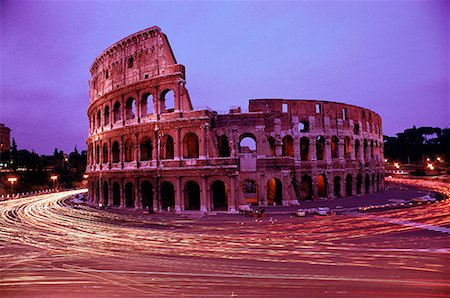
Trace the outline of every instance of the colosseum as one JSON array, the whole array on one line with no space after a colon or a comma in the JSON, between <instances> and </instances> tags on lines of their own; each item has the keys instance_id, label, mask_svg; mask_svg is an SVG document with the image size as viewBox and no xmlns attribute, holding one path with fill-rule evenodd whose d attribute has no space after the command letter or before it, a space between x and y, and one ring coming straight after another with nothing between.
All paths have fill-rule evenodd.
<instances>
[{"instance_id":1,"label":"colosseum","mask_svg":"<svg viewBox=\"0 0 450 298\"><path fill-rule=\"evenodd\" d=\"M231 108L228 113L221 114L207 108L194 109L187 90L184 66L177 63L167 38L158 27L151 27L126 37L103 51L95 60L90 68L90 101L88 111L90 127L88 139L88 164L87 168L90 203L99 206L142 209L151 212L173 211L178 212L197 211L202 212L221 211L233 213L246 206L280 206L299 205L303 200L332 199L372 193L384 189L383 147L381 117L368 109L342 103L317 100L250 99L247 112L239 107Z\"/></svg>"}]
</instances>

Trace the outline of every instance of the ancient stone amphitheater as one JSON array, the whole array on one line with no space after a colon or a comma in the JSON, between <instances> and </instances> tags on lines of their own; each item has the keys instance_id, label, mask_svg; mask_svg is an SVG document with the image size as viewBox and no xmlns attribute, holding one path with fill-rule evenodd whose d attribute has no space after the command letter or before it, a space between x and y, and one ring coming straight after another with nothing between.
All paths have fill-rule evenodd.
<instances>
[{"instance_id":1,"label":"ancient stone amphitheater","mask_svg":"<svg viewBox=\"0 0 450 298\"><path fill-rule=\"evenodd\" d=\"M248 112L238 107L230 109L229 113L221 114L209 109L193 109L186 85L185 67L177 62L166 37L158 27L152 27L126 37L105 50L96 58L91 67L90 88L88 154L89 198L95 205L142 209L156 212L171 211L184 212L190 210L235 212L244 205L271 206L298 205L302 200L332 199L376 192L383 189L384 181L382 129L380 116L374 112L357 106L319 100L256 99L249 101Z\"/></svg>"}]
</instances>

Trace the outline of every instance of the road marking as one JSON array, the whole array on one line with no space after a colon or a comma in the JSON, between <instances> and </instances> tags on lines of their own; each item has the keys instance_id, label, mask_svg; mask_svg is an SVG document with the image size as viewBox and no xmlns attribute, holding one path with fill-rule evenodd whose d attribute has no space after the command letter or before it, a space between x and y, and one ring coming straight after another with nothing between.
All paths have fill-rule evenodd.
<instances>
[{"instance_id":1,"label":"road marking","mask_svg":"<svg viewBox=\"0 0 450 298\"><path fill-rule=\"evenodd\" d=\"M369 219L390 223L400 225L407 226L433 231L445 233L450 235L450 228L443 227L426 224L403 220L394 219L380 216L370 215L357 212L351 212L347 214L358 216L361 217L368 217Z\"/></svg>"}]
</instances>

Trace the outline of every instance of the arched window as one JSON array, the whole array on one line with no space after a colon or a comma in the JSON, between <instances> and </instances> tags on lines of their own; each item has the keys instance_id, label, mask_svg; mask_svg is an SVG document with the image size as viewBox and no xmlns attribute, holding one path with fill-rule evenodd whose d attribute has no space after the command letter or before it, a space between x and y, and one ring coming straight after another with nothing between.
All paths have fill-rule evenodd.
<instances>
[{"instance_id":1,"label":"arched window","mask_svg":"<svg viewBox=\"0 0 450 298\"><path fill-rule=\"evenodd\" d=\"M327 181L325 175L321 174L322 175L318 175L317 179L318 197L327 197Z\"/></svg>"},{"instance_id":2,"label":"arched window","mask_svg":"<svg viewBox=\"0 0 450 298\"><path fill-rule=\"evenodd\" d=\"M325 138L322 136L318 136L316 142L316 154L317 160L323 160L324 158L325 142Z\"/></svg>"},{"instance_id":3,"label":"arched window","mask_svg":"<svg viewBox=\"0 0 450 298\"><path fill-rule=\"evenodd\" d=\"M364 148L363 146L364 161L367 161L368 159L368 142L366 138L364 138L363 144Z\"/></svg>"},{"instance_id":4,"label":"arched window","mask_svg":"<svg viewBox=\"0 0 450 298\"><path fill-rule=\"evenodd\" d=\"M249 179L245 179L242 184L242 186L246 203L249 204L254 205L258 205L257 190L257 185L255 180Z\"/></svg>"},{"instance_id":5,"label":"arched window","mask_svg":"<svg viewBox=\"0 0 450 298\"><path fill-rule=\"evenodd\" d=\"M125 157L124 155L125 162L130 162L134 160L134 148L133 143L131 139L127 139L124 146L124 151Z\"/></svg>"},{"instance_id":6,"label":"arched window","mask_svg":"<svg viewBox=\"0 0 450 298\"><path fill-rule=\"evenodd\" d=\"M252 134L245 134L240 137L239 148L239 153L256 153L257 149L256 142L256 137Z\"/></svg>"},{"instance_id":7,"label":"arched window","mask_svg":"<svg viewBox=\"0 0 450 298\"><path fill-rule=\"evenodd\" d=\"M271 151L271 156L274 157L276 156L275 141L274 137L268 136L268 141Z\"/></svg>"},{"instance_id":8,"label":"arched window","mask_svg":"<svg viewBox=\"0 0 450 298\"><path fill-rule=\"evenodd\" d=\"M97 115L97 124L96 122L97 126L95 127L100 128L101 126L101 112L102 111L98 110Z\"/></svg>"},{"instance_id":9,"label":"arched window","mask_svg":"<svg viewBox=\"0 0 450 298\"><path fill-rule=\"evenodd\" d=\"M226 135L222 135L218 137L218 149L219 157L229 157L230 155L229 141L227 136Z\"/></svg>"},{"instance_id":10,"label":"arched window","mask_svg":"<svg viewBox=\"0 0 450 298\"><path fill-rule=\"evenodd\" d=\"M113 185L113 205L115 206L119 206L120 204L120 198L121 194L120 190L120 186L118 182L114 182Z\"/></svg>"},{"instance_id":11,"label":"arched window","mask_svg":"<svg viewBox=\"0 0 450 298\"><path fill-rule=\"evenodd\" d=\"M220 180L215 180L211 185L211 191L213 206L212 210L222 210L227 211L228 209L227 190L224 182Z\"/></svg>"},{"instance_id":12,"label":"arched window","mask_svg":"<svg viewBox=\"0 0 450 298\"><path fill-rule=\"evenodd\" d=\"M302 161L306 161L310 159L309 154L309 150L310 142L308 137L302 137L300 140L300 147L301 159Z\"/></svg>"},{"instance_id":13,"label":"arched window","mask_svg":"<svg viewBox=\"0 0 450 298\"><path fill-rule=\"evenodd\" d=\"M113 117L114 123L119 121L122 120L120 107L120 102L116 101L113 108Z\"/></svg>"},{"instance_id":14,"label":"arched window","mask_svg":"<svg viewBox=\"0 0 450 298\"><path fill-rule=\"evenodd\" d=\"M95 158L96 160L96 164L99 164L100 162L100 146L98 143L96 146L96 158Z\"/></svg>"},{"instance_id":15,"label":"arched window","mask_svg":"<svg viewBox=\"0 0 450 298\"><path fill-rule=\"evenodd\" d=\"M301 121L299 124L299 132L308 132L309 130L309 122L307 121Z\"/></svg>"},{"instance_id":16,"label":"arched window","mask_svg":"<svg viewBox=\"0 0 450 298\"><path fill-rule=\"evenodd\" d=\"M197 135L194 133L189 133L184 136L183 143L183 157L186 158L198 158L199 156L199 144Z\"/></svg>"},{"instance_id":17,"label":"arched window","mask_svg":"<svg viewBox=\"0 0 450 298\"><path fill-rule=\"evenodd\" d=\"M103 163L107 163L109 158L108 157L108 147L106 143L104 145L103 143L102 161Z\"/></svg>"},{"instance_id":18,"label":"arched window","mask_svg":"<svg viewBox=\"0 0 450 298\"><path fill-rule=\"evenodd\" d=\"M331 157L334 158L338 158L339 156L339 140L337 136L333 136L331 141Z\"/></svg>"},{"instance_id":19,"label":"arched window","mask_svg":"<svg viewBox=\"0 0 450 298\"><path fill-rule=\"evenodd\" d=\"M351 175L349 173L346 177L346 196L348 197L352 196L353 179Z\"/></svg>"},{"instance_id":20,"label":"arched window","mask_svg":"<svg viewBox=\"0 0 450 298\"><path fill-rule=\"evenodd\" d=\"M167 210L172 209L175 207L175 203L174 194L175 192L173 184L170 182L163 182L160 187L161 189L161 209L164 211L169 211Z\"/></svg>"},{"instance_id":21,"label":"arched window","mask_svg":"<svg viewBox=\"0 0 450 298\"><path fill-rule=\"evenodd\" d=\"M303 175L301 178L301 182L300 186L301 196L303 200L308 200L312 199L312 179L311 177L307 175Z\"/></svg>"},{"instance_id":22,"label":"arched window","mask_svg":"<svg viewBox=\"0 0 450 298\"><path fill-rule=\"evenodd\" d=\"M282 155L285 156L293 157L294 155L294 141L293 139L289 134L282 139Z\"/></svg>"},{"instance_id":23,"label":"arched window","mask_svg":"<svg viewBox=\"0 0 450 298\"><path fill-rule=\"evenodd\" d=\"M163 138L162 147L163 145L164 159L173 159L174 157L174 143L173 139L170 135L167 135Z\"/></svg>"},{"instance_id":24,"label":"arched window","mask_svg":"<svg viewBox=\"0 0 450 298\"><path fill-rule=\"evenodd\" d=\"M135 196L133 183L129 182L125 185L125 199L126 207L130 208L134 208L135 206L134 200L135 202Z\"/></svg>"},{"instance_id":25,"label":"arched window","mask_svg":"<svg viewBox=\"0 0 450 298\"><path fill-rule=\"evenodd\" d=\"M141 141L140 148L140 157L141 161L145 161L153 159L152 158L152 143L150 138L146 137Z\"/></svg>"},{"instance_id":26,"label":"arched window","mask_svg":"<svg viewBox=\"0 0 450 298\"><path fill-rule=\"evenodd\" d=\"M153 97L151 94L147 93L142 97L140 105L141 107L141 117L145 117L146 115L154 113L153 112Z\"/></svg>"},{"instance_id":27,"label":"arched window","mask_svg":"<svg viewBox=\"0 0 450 298\"><path fill-rule=\"evenodd\" d=\"M374 159L374 142L375 141L371 140L370 147L370 155L371 159Z\"/></svg>"},{"instance_id":28,"label":"arched window","mask_svg":"<svg viewBox=\"0 0 450 298\"><path fill-rule=\"evenodd\" d=\"M341 177L339 176L335 176L334 179L333 183L333 187L334 197L337 198L341 197L340 193L341 191Z\"/></svg>"},{"instance_id":29,"label":"arched window","mask_svg":"<svg viewBox=\"0 0 450 298\"><path fill-rule=\"evenodd\" d=\"M355 157L358 162L360 159L360 142L357 138L355 141Z\"/></svg>"},{"instance_id":30,"label":"arched window","mask_svg":"<svg viewBox=\"0 0 450 298\"><path fill-rule=\"evenodd\" d=\"M350 155L350 139L347 135L344 139L344 153L345 157L351 156Z\"/></svg>"},{"instance_id":31,"label":"arched window","mask_svg":"<svg viewBox=\"0 0 450 298\"><path fill-rule=\"evenodd\" d=\"M118 142L116 141L115 141L112 146L112 153L113 163L117 163L120 162L120 147Z\"/></svg>"},{"instance_id":32,"label":"arched window","mask_svg":"<svg viewBox=\"0 0 450 298\"><path fill-rule=\"evenodd\" d=\"M104 123L105 127L107 125L109 125L110 121L109 116L110 118L110 115L109 106L105 106L104 111Z\"/></svg>"},{"instance_id":33,"label":"arched window","mask_svg":"<svg viewBox=\"0 0 450 298\"><path fill-rule=\"evenodd\" d=\"M166 113L173 112L174 110L174 92L168 88L161 93L161 102L162 100L161 109L161 113Z\"/></svg>"},{"instance_id":34,"label":"arched window","mask_svg":"<svg viewBox=\"0 0 450 298\"><path fill-rule=\"evenodd\" d=\"M129 97L126 102L126 120L134 119L135 118L136 110L135 102L134 98L130 97Z\"/></svg>"},{"instance_id":35,"label":"arched window","mask_svg":"<svg viewBox=\"0 0 450 298\"><path fill-rule=\"evenodd\" d=\"M197 182L193 181L190 181L186 183L185 187L184 200L184 204L185 210L199 210L200 208L200 188Z\"/></svg>"}]
</instances>

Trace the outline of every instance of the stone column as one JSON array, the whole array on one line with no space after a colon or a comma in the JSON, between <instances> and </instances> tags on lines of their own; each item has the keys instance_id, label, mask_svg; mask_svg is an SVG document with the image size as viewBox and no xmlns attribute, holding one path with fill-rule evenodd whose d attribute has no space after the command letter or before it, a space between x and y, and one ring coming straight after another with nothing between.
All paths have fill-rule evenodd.
<instances>
[{"instance_id":1,"label":"stone column","mask_svg":"<svg viewBox=\"0 0 450 298\"><path fill-rule=\"evenodd\" d=\"M137 115L135 115L137 118L137 122L140 123L141 117L141 105L140 90L137 90L136 95L137 96L136 101L136 111Z\"/></svg>"},{"instance_id":2,"label":"stone column","mask_svg":"<svg viewBox=\"0 0 450 298\"><path fill-rule=\"evenodd\" d=\"M204 212L208 211L209 203L210 198L208 198L208 192L207 185L207 181L205 176L202 176L201 179L201 188L200 207L200 211Z\"/></svg>"},{"instance_id":3,"label":"stone column","mask_svg":"<svg viewBox=\"0 0 450 298\"><path fill-rule=\"evenodd\" d=\"M108 180L108 206L112 206L113 204L113 197L112 184L112 180L110 177Z\"/></svg>"},{"instance_id":4,"label":"stone column","mask_svg":"<svg viewBox=\"0 0 450 298\"><path fill-rule=\"evenodd\" d=\"M125 99L123 94L121 97L121 111L122 121L122 125L125 125L126 113L126 104Z\"/></svg>"},{"instance_id":5,"label":"stone column","mask_svg":"<svg viewBox=\"0 0 450 298\"><path fill-rule=\"evenodd\" d=\"M316 139L314 136L310 138L309 152L310 156L310 160L313 161L317 161L316 144Z\"/></svg>"},{"instance_id":6,"label":"stone column","mask_svg":"<svg viewBox=\"0 0 450 298\"><path fill-rule=\"evenodd\" d=\"M135 209L142 209L142 195L140 189L140 181L139 177L136 177L135 180Z\"/></svg>"},{"instance_id":7,"label":"stone column","mask_svg":"<svg viewBox=\"0 0 450 298\"><path fill-rule=\"evenodd\" d=\"M230 213L234 213L238 210L236 208L237 204L236 199L237 198L236 193L236 176L237 175L233 174L229 176L230 180L230 186L227 193L228 195L228 212Z\"/></svg>"},{"instance_id":8,"label":"stone column","mask_svg":"<svg viewBox=\"0 0 450 298\"><path fill-rule=\"evenodd\" d=\"M122 134L121 137L119 146L120 158L120 160L121 167L123 170L124 166L124 138Z\"/></svg>"},{"instance_id":9,"label":"stone column","mask_svg":"<svg viewBox=\"0 0 450 298\"><path fill-rule=\"evenodd\" d=\"M175 198L175 208L176 212L179 212L184 210L185 208L184 203L182 199L183 199L182 192L183 194L181 177L178 177L176 181Z\"/></svg>"},{"instance_id":10,"label":"stone column","mask_svg":"<svg viewBox=\"0 0 450 298\"><path fill-rule=\"evenodd\" d=\"M177 160L181 160L183 154L181 148L182 143L181 136L181 129L182 128L178 127L176 129L174 149L174 159Z\"/></svg>"},{"instance_id":11,"label":"stone column","mask_svg":"<svg viewBox=\"0 0 450 298\"><path fill-rule=\"evenodd\" d=\"M258 178L258 200L259 206L267 206L267 186L264 180L265 176L264 173L259 173Z\"/></svg>"},{"instance_id":12,"label":"stone column","mask_svg":"<svg viewBox=\"0 0 450 298\"><path fill-rule=\"evenodd\" d=\"M350 141L350 159L353 161L357 160L356 159L355 152L355 141L356 140L352 139Z\"/></svg>"},{"instance_id":13,"label":"stone column","mask_svg":"<svg viewBox=\"0 0 450 298\"><path fill-rule=\"evenodd\" d=\"M318 194L317 177L317 173L313 173L315 172L313 171L311 176L312 180L312 196L313 200L318 198Z\"/></svg>"},{"instance_id":14,"label":"stone column","mask_svg":"<svg viewBox=\"0 0 450 298\"><path fill-rule=\"evenodd\" d=\"M205 159L206 157L206 145L205 147L206 141L205 143L206 137L206 125L202 125L200 126L201 130L201 135L199 139L199 159Z\"/></svg>"},{"instance_id":15,"label":"stone column","mask_svg":"<svg viewBox=\"0 0 450 298\"><path fill-rule=\"evenodd\" d=\"M122 179L124 178L120 179L120 208L124 208L126 206L125 201L125 196L124 183L124 179Z\"/></svg>"},{"instance_id":16,"label":"stone column","mask_svg":"<svg viewBox=\"0 0 450 298\"><path fill-rule=\"evenodd\" d=\"M331 173L325 173L326 181L327 195L327 199L333 199L334 197L334 178Z\"/></svg>"},{"instance_id":17,"label":"stone column","mask_svg":"<svg viewBox=\"0 0 450 298\"><path fill-rule=\"evenodd\" d=\"M340 188L340 193L339 193L341 198L345 198L346 196L346 179L345 181L346 175L344 174L340 174L341 179Z\"/></svg>"},{"instance_id":18,"label":"stone column","mask_svg":"<svg viewBox=\"0 0 450 298\"><path fill-rule=\"evenodd\" d=\"M98 180L99 197L99 201L98 199L99 205L105 206L104 198L103 189L102 177L100 176Z\"/></svg>"},{"instance_id":19,"label":"stone column","mask_svg":"<svg viewBox=\"0 0 450 298\"><path fill-rule=\"evenodd\" d=\"M140 158L139 141L139 133L135 133L134 135L133 133L134 152L134 158L136 162L136 167L139 168Z\"/></svg>"},{"instance_id":20,"label":"stone column","mask_svg":"<svg viewBox=\"0 0 450 298\"><path fill-rule=\"evenodd\" d=\"M331 141L330 137L326 137L325 139L324 154L325 159L327 164L331 164L332 163L331 152Z\"/></svg>"}]
</instances>

